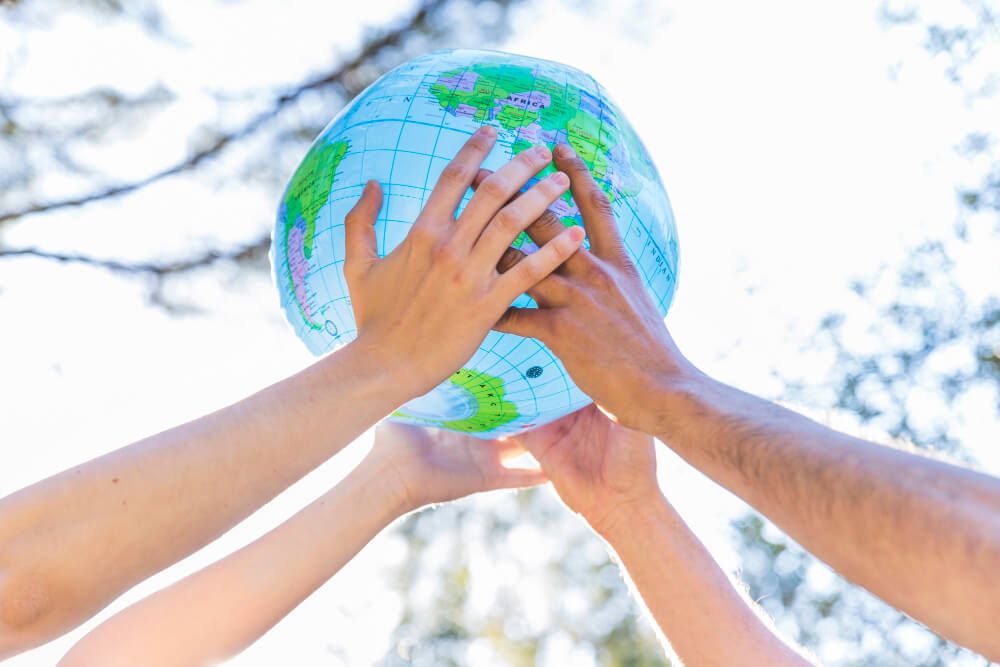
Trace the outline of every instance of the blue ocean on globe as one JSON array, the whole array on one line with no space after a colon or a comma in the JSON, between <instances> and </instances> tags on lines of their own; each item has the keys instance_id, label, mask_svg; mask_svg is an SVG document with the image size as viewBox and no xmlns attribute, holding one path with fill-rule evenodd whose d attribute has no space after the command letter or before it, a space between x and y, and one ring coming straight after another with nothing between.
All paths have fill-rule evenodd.
<instances>
[{"instance_id":1,"label":"blue ocean on globe","mask_svg":"<svg viewBox=\"0 0 1000 667\"><path fill-rule=\"evenodd\" d=\"M430 53L408 62L385 74L346 106L317 137L291 179L280 203L272 241L272 265L282 307L296 334L316 356L336 349L354 339L357 330L343 273L345 216L359 198L365 183L373 178L382 184L385 201L375 227L381 257L404 239L444 167L477 128L487 123L497 128L498 140L483 166L495 170L520 152L538 144L570 143L610 199L627 249L662 316L666 315L676 288L678 265L677 231L669 200L652 160L626 118L601 85L583 71L555 62L493 51L453 50ZM592 400L576 387L559 360L541 342L491 331L471 359L434 390L400 407L390 419L460 431L487 438L516 433L547 423L587 405ZM566 225L582 225L579 211L569 192L550 207ZM529 254L536 246L523 234L513 244ZM522 294L513 305L535 308L532 298Z\"/></svg>"}]
</instances>

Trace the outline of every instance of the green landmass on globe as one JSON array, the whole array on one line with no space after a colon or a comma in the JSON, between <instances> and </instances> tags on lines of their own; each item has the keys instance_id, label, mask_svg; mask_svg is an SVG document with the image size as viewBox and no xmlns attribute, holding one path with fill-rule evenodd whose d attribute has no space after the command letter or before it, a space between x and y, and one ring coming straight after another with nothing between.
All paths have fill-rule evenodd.
<instances>
[{"instance_id":1,"label":"green landmass on globe","mask_svg":"<svg viewBox=\"0 0 1000 667\"><path fill-rule=\"evenodd\" d=\"M307 270L307 262L312 257L316 218L323 206L327 203L339 164L346 154L350 145L347 140L321 144L308 152L305 158L296 170L290 182L283 200L285 210L283 234L289 278L294 286L296 282L293 272ZM305 311L304 301L296 293L296 304L306 324L312 328L319 329L323 326L312 321ZM293 230L299 233L292 239Z\"/></svg>"},{"instance_id":2,"label":"green landmass on globe","mask_svg":"<svg viewBox=\"0 0 1000 667\"><path fill-rule=\"evenodd\" d=\"M510 148L513 156L542 142L552 147L562 138L571 145L611 200L618 196L609 176L613 148L624 141L634 142L630 155L642 157L646 152L639 149L637 137L627 126L623 133L614 123L605 124L602 117L603 104L577 86L559 83L549 77L536 75L530 67L504 63L476 63L467 67L443 72L429 89L445 110L455 115L464 114L481 123L491 120L498 122L504 130L517 130L517 137ZM582 224L578 215L568 212L560 217L564 225ZM639 158L630 166L649 174L649 163ZM620 194L627 196L637 194L638 185L624 187ZM575 209L571 193L567 191L563 196L571 211ZM512 245L519 248L528 238L522 233ZM538 177L543 177L556 169L550 164Z\"/></svg>"},{"instance_id":3,"label":"green landmass on globe","mask_svg":"<svg viewBox=\"0 0 1000 667\"><path fill-rule=\"evenodd\" d=\"M539 144L572 146L611 201L625 245L662 315L666 314L675 290L678 253L675 224L668 200L653 162L621 110L591 76L560 63L492 51L457 50L433 52L404 64L387 73L346 106L320 134L292 176L279 205L272 247L274 274L284 312L297 335L315 355L328 352L354 339L356 326L343 273L345 217L370 178L383 184L384 204L375 227L382 257L405 237L445 164L476 129L486 123L497 127L497 142L483 166L494 170L524 150ZM591 402L565 372L560 361L540 342L491 331L471 359L437 388L395 411L393 419L472 433L488 439L548 422ZM566 225L583 225L579 209L569 191L549 208ZM512 245L530 253L537 248L524 233ZM512 304L530 308L536 304L524 294ZM551 164L538 177L553 171Z\"/></svg>"},{"instance_id":4,"label":"green landmass on globe","mask_svg":"<svg viewBox=\"0 0 1000 667\"><path fill-rule=\"evenodd\" d=\"M515 403L504 400L505 392L503 379L484 372L461 368L448 381L466 391L476 402L472 416L455 420L440 420L424 419L442 428L472 433L490 431L516 419L519 415ZM392 416L413 419L416 415L408 414L402 410L396 410Z\"/></svg>"}]
</instances>

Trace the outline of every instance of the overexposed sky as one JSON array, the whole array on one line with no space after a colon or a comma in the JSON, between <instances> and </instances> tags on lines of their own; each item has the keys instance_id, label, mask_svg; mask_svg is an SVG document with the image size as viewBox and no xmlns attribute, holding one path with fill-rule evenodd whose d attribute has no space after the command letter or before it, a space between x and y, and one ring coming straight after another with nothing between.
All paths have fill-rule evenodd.
<instances>
[{"instance_id":1,"label":"overexposed sky","mask_svg":"<svg viewBox=\"0 0 1000 667\"><path fill-rule=\"evenodd\" d=\"M790 364L824 374L824 355L801 354L822 315L850 298L849 281L899 261L906 247L922 238L947 233L955 217L955 144L983 118L942 75L943 64L923 52L911 31L884 32L870 3L833 3L705 1L590 3L584 12L556 0L540 0L513 11L509 37L495 48L565 62L590 73L608 88L636 127L662 173L678 223L682 261L679 292L667 321L682 350L709 372L751 391L774 395L781 389L771 374ZM91 268L28 260L0 260L0 409L7 462L0 469L0 496L83 460L236 400L308 364L312 360L286 326L268 276L219 270L219 281L197 280L198 301L213 304L208 313L174 317L144 303L144 285ZM168 31L184 43L151 45L123 26L67 17L31 39L28 67L15 80L22 94L63 95L104 80L134 92L163 81L184 95L137 133L128 127L91 156L114 179L130 180L185 156L191 131L220 114L206 91L270 87L314 74L359 43L360 27L407 11L411 2L388 3L175 3L168 8ZM134 196L27 220L4 233L4 243L138 259L159 253L175 256L211 240L233 243L252 238L271 223L280 192L251 183L219 189L211 170L231 168L232 160L209 168L206 175L166 180ZM405 553L399 537L385 533L340 575L232 664L274 664L294 646L298 664L367 664L383 654L400 610L378 577ZM18 667L53 664L82 633L117 609L248 542L325 490L364 453L361 441L205 550L139 586L73 634L7 664ZM742 506L671 455L662 455L660 475L669 496L728 570L739 569L726 526ZM1000 458L983 445L996 414L969 426L969 447L989 471L1000 473ZM331 633L359 638L338 663L325 646ZM77 186L48 178L41 194ZM0 25L0 45L10 36L11 27Z\"/></svg>"}]
</instances>

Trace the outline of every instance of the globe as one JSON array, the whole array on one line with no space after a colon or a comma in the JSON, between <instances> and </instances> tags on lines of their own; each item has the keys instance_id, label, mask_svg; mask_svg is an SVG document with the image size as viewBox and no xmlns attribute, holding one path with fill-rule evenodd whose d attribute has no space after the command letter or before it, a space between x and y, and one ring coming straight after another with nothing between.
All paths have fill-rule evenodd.
<instances>
[{"instance_id":1,"label":"globe","mask_svg":"<svg viewBox=\"0 0 1000 667\"><path fill-rule=\"evenodd\" d=\"M344 273L344 220L369 178L381 182L385 200L375 227L382 257L403 240L447 163L477 128L486 123L496 127L499 139L483 166L495 170L520 152L538 144L570 143L611 201L625 245L662 317L666 315L675 291L678 267L677 232L670 204L651 157L620 109L596 80L578 69L554 62L494 51L450 50L425 54L386 73L341 110L316 139L293 174L279 205L272 245L272 266L282 308L294 331L313 354L322 355L350 342L357 333ZM390 419L469 433L486 439L516 433L547 423L586 405L592 400L576 387L559 360L539 341L490 331L472 358L432 391L401 406ZM566 225L582 225L580 213L569 192L550 207ZM537 248L523 233L513 244L528 254ZM532 298L522 294L513 305L536 308Z\"/></svg>"}]
</instances>

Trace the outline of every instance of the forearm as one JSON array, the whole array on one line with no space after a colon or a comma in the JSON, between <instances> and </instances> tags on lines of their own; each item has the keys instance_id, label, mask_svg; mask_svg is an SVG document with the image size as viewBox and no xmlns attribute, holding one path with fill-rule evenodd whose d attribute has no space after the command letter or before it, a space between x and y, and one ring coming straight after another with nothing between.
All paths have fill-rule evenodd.
<instances>
[{"instance_id":1,"label":"forearm","mask_svg":"<svg viewBox=\"0 0 1000 667\"><path fill-rule=\"evenodd\" d=\"M1000 589L994 576L1000 563L1000 481L985 475L844 435L771 403L706 378L664 398L661 439L684 458L772 519L798 542L850 579L953 640L995 658L1000 657L1000 640L995 623L1000 614Z\"/></svg>"},{"instance_id":2,"label":"forearm","mask_svg":"<svg viewBox=\"0 0 1000 667\"><path fill-rule=\"evenodd\" d=\"M132 585L208 543L337 451L406 399L384 377L349 346L296 375L220 411L100 457L41 482L0 501L0 598L0 658L42 643L82 622Z\"/></svg>"},{"instance_id":3,"label":"forearm","mask_svg":"<svg viewBox=\"0 0 1000 667\"><path fill-rule=\"evenodd\" d=\"M660 494L655 500L600 531L615 551L650 612L677 655L684 663L693 667L704 665L803 665L808 664L772 633L743 599L707 551Z\"/></svg>"},{"instance_id":4,"label":"forearm","mask_svg":"<svg viewBox=\"0 0 1000 667\"><path fill-rule=\"evenodd\" d=\"M63 659L62 665L204 665L226 659L249 646L339 570L388 523L408 509L397 493L386 493L380 472L362 463L343 482L270 533L224 559L123 610L83 638Z\"/></svg>"}]
</instances>

